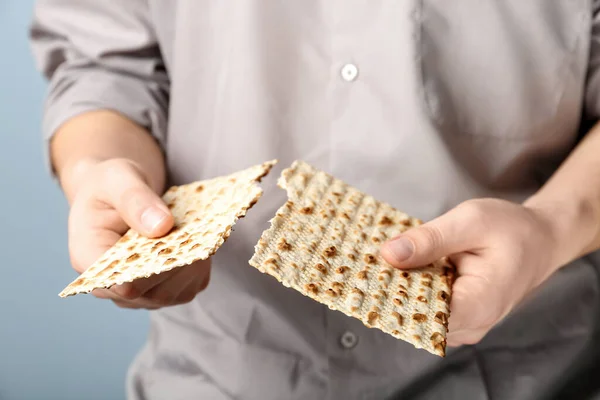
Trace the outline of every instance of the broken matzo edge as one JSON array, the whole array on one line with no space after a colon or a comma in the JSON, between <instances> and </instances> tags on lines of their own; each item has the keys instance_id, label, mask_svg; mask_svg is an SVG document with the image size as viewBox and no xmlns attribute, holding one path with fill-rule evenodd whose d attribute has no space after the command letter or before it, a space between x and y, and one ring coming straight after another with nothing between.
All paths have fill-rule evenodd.
<instances>
[{"instance_id":1,"label":"broken matzo edge","mask_svg":"<svg viewBox=\"0 0 600 400\"><path fill-rule=\"evenodd\" d=\"M439 356L445 356L449 309L454 268L445 258L429 266L403 271L391 267L380 255L379 248L384 241L422 223L418 220L301 161L297 161L283 171L278 183L280 187L287 190L288 200L278 211L256 246L250 265L274 277L282 283L327 306L362 321L366 326L376 328Z\"/></svg>"},{"instance_id":2,"label":"broken matzo edge","mask_svg":"<svg viewBox=\"0 0 600 400\"><path fill-rule=\"evenodd\" d=\"M164 194L163 199L171 210L175 220L174 227L167 235L159 238L148 238L131 229L112 247L92 265L60 293L60 298L82 293L88 293L95 289L106 288L158 274L208 258L213 255L229 236L233 225L241 217L255 204L262 195L262 190L257 184L271 169L278 162L274 160L229 175L178 186L173 186Z\"/></svg>"}]
</instances>

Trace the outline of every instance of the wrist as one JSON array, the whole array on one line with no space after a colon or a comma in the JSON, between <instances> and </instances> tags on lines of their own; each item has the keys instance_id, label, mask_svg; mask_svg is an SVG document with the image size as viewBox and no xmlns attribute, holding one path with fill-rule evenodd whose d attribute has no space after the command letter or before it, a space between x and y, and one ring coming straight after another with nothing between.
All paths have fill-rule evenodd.
<instances>
[{"instance_id":1,"label":"wrist","mask_svg":"<svg viewBox=\"0 0 600 400\"><path fill-rule=\"evenodd\" d=\"M546 199L541 196L534 195L523 203L525 207L531 210L541 222L546 231L544 234L549 238L549 244L548 251L550 251L552 260L551 273L585 254L590 251L590 247L598 233L600 226L599 214L600 210L591 202L584 199L571 198L567 199Z\"/></svg>"}]
</instances>

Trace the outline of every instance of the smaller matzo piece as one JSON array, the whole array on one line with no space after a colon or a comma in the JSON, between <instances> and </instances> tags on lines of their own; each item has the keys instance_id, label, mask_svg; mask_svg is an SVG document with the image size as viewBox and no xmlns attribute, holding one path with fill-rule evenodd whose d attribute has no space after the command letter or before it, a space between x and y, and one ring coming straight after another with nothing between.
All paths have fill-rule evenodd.
<instances>
[{"instance_id":1,"label":"smaller matzo piece","mask_svg":"<svg viewBox=\"0 0 600 400\"><path fill-rule=\"evenodd\" d=\"M97 288L105 288L168 271L212 256L230 235L231 228L239 218L243 217L262 195L262 190L257 184L271 169L278 162L274 160L229 175L179 186L172 187L164 194L163 199L170 208L175 220L174 228L165 236L153 239L143 236L131 229L111 248L106 253L60 293L60 298L81 293L88 293Z\"/></svg>"},{"instance_id":2,"label":"smaller matzo piece","mask_svg":"<svg viewBox=\"0 0 600 400\"><path fill-rule=\"evenodd\" d=\"M264 273L271 275L288 287L293 288L334 310L359 319L367 326L376 328L434 354L444 357L445 353L451 291L454 269L445 258L423 268L403 271L393 268L380 256L379 249L384 241L412 227L420 225L421 221L378 201L343 182L301 161L295 161L291 167L283 171L278 185L287 190L288 200L278 211L256 246L250 264Z\"/></svg>"}]
</instances>

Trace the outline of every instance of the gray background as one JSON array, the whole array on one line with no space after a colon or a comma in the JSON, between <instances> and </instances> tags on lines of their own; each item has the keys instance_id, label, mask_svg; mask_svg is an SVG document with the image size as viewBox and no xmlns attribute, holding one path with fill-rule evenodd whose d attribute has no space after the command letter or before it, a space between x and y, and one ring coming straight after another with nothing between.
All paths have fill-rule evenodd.
<instances>
[{"instance_id":1,"label":"gray background","mask_svg":"<svg viewBox=\"0 0 600 400\"><path fill-rule=\"evenodd\" d=\"M0 0L0 177L2 181L0 207L0 400L28 399L45 400L62 399L124 399L124 376L129 363L142 344L146 334L147 316L145 312L119 310L109 303L86 296L59 299L58 292L76 276L69 264L66 242L67 205L61 193L45 171L40 128L45 83L35 69L27 41L27 31L34 0Z\"/></svg>"}]
</instances>

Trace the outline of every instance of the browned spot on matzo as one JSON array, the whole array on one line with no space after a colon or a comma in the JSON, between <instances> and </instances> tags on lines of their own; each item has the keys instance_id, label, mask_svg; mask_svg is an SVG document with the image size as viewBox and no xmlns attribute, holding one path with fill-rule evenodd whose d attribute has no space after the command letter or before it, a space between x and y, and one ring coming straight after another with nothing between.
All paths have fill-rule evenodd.
<instances>
[{"instance_id":1,"label":"browned spot on matzo","mask_svg":"<svg viewBox=\"0 0 600 400\"><path fill-rule=\"evenodd\" d=\"M291 244L286 241L285 238L281 238L278 244L278 249L281 250L287 251L291 250L292 247Z\"/></svg>"},{"instance_id":2,"label":"browned spot on matzo","mask_svg":"<svg viewBox=\"0 0 600 400\"><path fill-rule=\"evenodd\" d=\"M413 320L420 323L424 322L427 320L427 316L423 314L417 313L413 315Z\"/></svg>"},{"instance_id":3,"label":"browned spot on matzo","mask_svg":"<svg viewBox=\"0 0 600 400\"><path fill-rule=\"evenodd\" d=\"M324 251L325 256L329 257L333 257L337 254L337 250L335 246L328 246Z\"/></svg>"}]
</instances>

